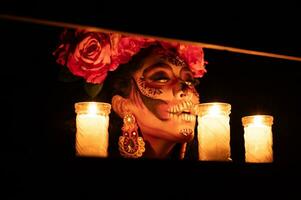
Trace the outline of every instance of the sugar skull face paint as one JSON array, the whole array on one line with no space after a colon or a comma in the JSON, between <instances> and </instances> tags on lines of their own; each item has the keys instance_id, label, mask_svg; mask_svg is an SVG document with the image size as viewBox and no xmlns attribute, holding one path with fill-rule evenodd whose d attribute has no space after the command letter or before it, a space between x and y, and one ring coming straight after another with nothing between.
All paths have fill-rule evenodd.
<instances>
[{"instance_id":1,"label":"sugar skull face paint","mask_svg":"<svg viewBox=\"0 0 301 200\"><path fill-rule=\"evenodd\" d=\"M193 74L185 63L177 57L171 54L165 54L154 52L146 58L139 70L134 73L132 82L134 86L131 93L130 98L134 106L132 111L135 115L142 134L175 142L183 142L191 140L194 135L195 122L196 118L191 112L194 105L199 103L199 96L194 86L196 81L193 77Z\"/></svg>"}]
</instances>

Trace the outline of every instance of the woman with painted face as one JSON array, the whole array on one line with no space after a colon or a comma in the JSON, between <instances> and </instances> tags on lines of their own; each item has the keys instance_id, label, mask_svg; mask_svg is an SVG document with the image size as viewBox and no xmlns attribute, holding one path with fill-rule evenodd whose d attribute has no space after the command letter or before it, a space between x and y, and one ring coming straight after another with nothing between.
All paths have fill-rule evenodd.
<instances>
[{"instance_id":1,"label":"woman with painted face","mask_svg":"<svg viewBox=\"0 0 301 200\"><path fill-rule=\"evenodd\" d=\"M203 52L201 47L177 43L169 43L149 38L126 36L114 33L97 33L86 31L76 31L73 37L79 38L75 44L66 43L54 53L62 60L56 60L61 64L66 65L73 74L84 77L87 82L103 85L101 93L97 97L97 101L104 101L111 104L113 111L110 116L109 137L109 155L130 158L182 159L185 157L186 145L194 139L196 123L196 117L193 111L195 105L199 103L199 97L195 87L198 78L203 76L206 71L204 67Z\"/></svg>"}]
</instances>

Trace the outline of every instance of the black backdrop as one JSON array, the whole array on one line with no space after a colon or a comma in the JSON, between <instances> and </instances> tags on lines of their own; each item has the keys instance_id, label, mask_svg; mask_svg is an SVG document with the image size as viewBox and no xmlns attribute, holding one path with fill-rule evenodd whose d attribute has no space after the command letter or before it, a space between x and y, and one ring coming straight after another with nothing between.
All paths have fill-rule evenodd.
<instances>
[{"instance_id":1,"label":"black backdrop","mask_svg":"<svg viewBox=\"0 0 301 200\"><path fill-rule=\"evenodd\" d=\"M128 191L129 185L122 185L123 178L129 171L133 180L155 180L159 186L169 185L178 186L173 180L180 180L182 187L189 191L189 186L182 183L193 179L206 181L213 185L218 181L221 189L231 179L237 183L231 189L249 181L259 181L261 186L272 183L275 188L281 187L276 183L279 178L293 178L299 175L298 167L301 160L300 151L300 133L299 129L300 119L300 76L299 72L300 62L205 49L205 57L208 62L207 68L208 72L200 81L199 89L201 102L220 101L231 103L232 107L230 124L231 128L231 151L233 163L198 162L130 161L110 161L99 159L82 159L74 157L74 136L67 131L74 116L74 103L88 98L80 85L58 82L59 68L51 54L56 47L62 28L5 20L1 20L1 83L2 121L4 128L1 132L4 163L4 174L8 175L9 185L24 193L27 184L49 192L49 188L38 185L44 180L56 182L57 191L67 191L63 184L70 184L76 188L78 179L87 182L104 178L110 187L116 183L121 184L123 189ZM138 23L137 16L117 17L109 17L109 13L93 18L91 14L86 18L58 15L40 10L29 14L21 9L17 12L6 12L10 14L26 14L30 16L90 25L119 30L219 44L292 55L301 56L299 33L293 23L297 18L296 12L291 12L286 19L276 15L269 15L263 20L246 17L236 20L241 12L220 18L213 18L198 26L198 20L193 23L184 23L191 18L197 19L197 14L182 19L181 23L174 24L170 18L144 18L145 23ZM270 165L244 165L243 129L240 117L256 113L270 114L274 116L273 134L274 138L274 163ZM92 184L87 184L84 191L87 192ZM33 185L28 182L32 177L35 183ZM191 191L187 193L193 196L196 192ZM180 17L172 18L180 22ZM152 19L156 21L158 26L154 25ZM201 19L210 19L204 15ZM26 190L29 194L33 190ZM175 195L175 191L169 193ZM97 188L94 184L93 189Z\"/></svg>"}]
</instances>

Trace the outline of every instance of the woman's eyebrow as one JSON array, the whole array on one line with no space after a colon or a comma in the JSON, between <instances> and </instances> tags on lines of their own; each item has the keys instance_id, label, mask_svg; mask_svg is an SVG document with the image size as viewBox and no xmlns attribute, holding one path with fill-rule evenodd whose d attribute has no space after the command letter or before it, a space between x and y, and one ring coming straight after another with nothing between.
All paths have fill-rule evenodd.
<instances>
[{"instance_id":1,"label":"woman's eyebrow","mask_svg":"<svg viewBox=\"0 0 301 200\"><path fill-rule=\"evenodd\" d=\"M186 63L177 56L164 55L165 56L161 56L160 59L164 60L166 63L166 61L170 63L175 66L184 67L188 67Z\"/></svg>"}]
</instances>

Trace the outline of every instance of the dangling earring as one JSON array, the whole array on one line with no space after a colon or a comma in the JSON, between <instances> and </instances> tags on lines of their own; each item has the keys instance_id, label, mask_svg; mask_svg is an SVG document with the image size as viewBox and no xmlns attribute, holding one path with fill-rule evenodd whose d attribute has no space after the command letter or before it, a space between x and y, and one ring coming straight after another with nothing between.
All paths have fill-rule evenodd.
<instances>
[{"instance_id":1,"label":"dangling earring","mask_svg":"<svg viewBox=\"0 0 301 200\"><path fill-rule=\"evenodd\" d=\"M123 119L122 136L119 137L119 149L120 153L123 157L132 158L140 158L145 150L145 144L143 140L143 138L138 136L138 128L134 115L130 114L126 114Z\"/></svg>"}]
</instances>

